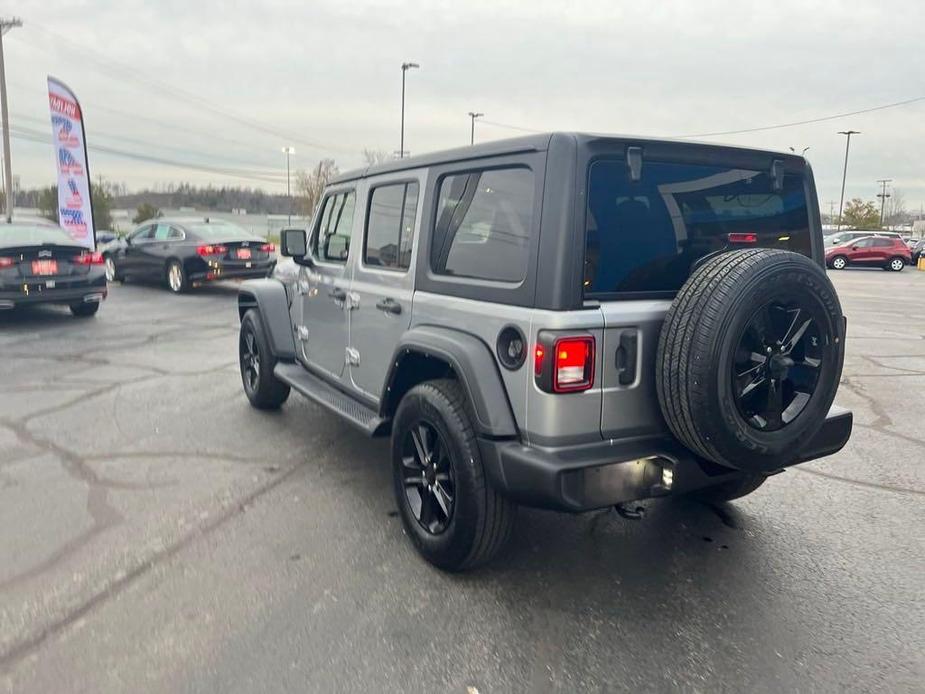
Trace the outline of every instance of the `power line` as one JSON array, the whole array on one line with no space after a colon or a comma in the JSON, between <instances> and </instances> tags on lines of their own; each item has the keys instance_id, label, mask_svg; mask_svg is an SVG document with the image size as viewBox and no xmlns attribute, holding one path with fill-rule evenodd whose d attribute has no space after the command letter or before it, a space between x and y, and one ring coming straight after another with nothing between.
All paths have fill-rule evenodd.
<instances>
[{"instance_id":1,"label":"power line","mask_svg":"<svg viewBox=\"0 0 925 694\"><path fill-rule=\"evenodd\" d=\"M109 146L87 143L87 150L134 160L158 164L175 168L184 169L268 183L279 184L283 179L283 173L277 178L272 178L266 175L244 170L197 164L129 151ZM44 144L48 144L48 135L32 129L12 126L9 130L11 136L15 138Z\"/></svg>"},{"instance_id":2,"label":"power line","mask_svg":"<svg viewBox=\"0 0 925 694\"><path fill-rule=\"evenodd\" d=\"M64 36L35 23L29 24L59 43L65 43L86 56L111 74L132 77L131 86L137 86L134 82L140 82L179 102L198 108L256 130L300 144L310 149L346 152L351 150L310 141L293 134L216 106L207 99L155 79L131 67L110 58L99 52L82 45Z\"/></svg>"},{"instance_id":3,"label":"power line","mask_svg":"<svg viewBox=\"0 0 925 694\"><path fill-rule=\"evenodd\" d=\"M278 175L276 167L235 160L202 152L195 152L187 148L181 148L129 137L107 133L103 134L96 134L91 138L95 141L100 138L120 141L145 147L161 149L182 154L199 154L211 160L217 160L238 166L251 168L267 175ZM41 125L47 125L45 120L13 112L16 121L24 121Z\"/></svg>"},{"instance_id":4,"label":"power line","mask_svg":"<svg viewBox=\"0 0 925 694\"><path fill-rule=\"evenodd\" d=\"M784 123L733 130L667 136L680 139L741 134L793 127L818 123L894 108L905 106L920 102L925 101L925 95L899 101L875 106L863 109L824 116L803 120ZM533 133L550 132L547 130L541 130L484 119L480 119L481 123L507 129Z\"/></svg>"}]
</instances>

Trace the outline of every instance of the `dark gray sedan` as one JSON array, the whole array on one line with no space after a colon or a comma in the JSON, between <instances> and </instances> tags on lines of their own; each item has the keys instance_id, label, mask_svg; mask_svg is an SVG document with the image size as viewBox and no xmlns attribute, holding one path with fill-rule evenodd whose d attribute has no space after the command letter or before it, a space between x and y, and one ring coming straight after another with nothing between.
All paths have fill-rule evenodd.
<instances>
[{"instance_id":1,"label":"dark gray sedan","mask_svg":"<svg viewBox=\"0 0 925 694\"><path fill-rule=\"evenodd\" d=\"M9 309L42 303L67 304L75 316L85 317L94 315L107 295L107 286L102 255L96 251L91 251L77 243L61 228L50 223L15 221L11 223L0 223L0 309Z\"/></svg>"},{"instance_id":2,"label":"dark gray sedan","mask_svg":"<svg viewBox=\"0 0 925 694\"><path fill-rule=\"evenodd\" d=\"M206 218L186 219L173 219L159 218L144 223L124 238L117 239L101 248L109 281L123 281L127 278L141 278L163 281L173 293L181 293L198 284L223 279L266 277L276 264L275 245L238 226L225 221Z\"/></svg>"}]
</instances>

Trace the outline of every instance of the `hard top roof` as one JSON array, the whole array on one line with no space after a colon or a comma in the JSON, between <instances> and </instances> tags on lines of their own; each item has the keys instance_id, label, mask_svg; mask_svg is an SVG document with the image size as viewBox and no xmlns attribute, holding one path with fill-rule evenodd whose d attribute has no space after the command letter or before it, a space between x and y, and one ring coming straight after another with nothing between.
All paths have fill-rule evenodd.
<instances>
[{"instance_id":1,"label":"hard top roof","mask_svg":"<svg viewBox=\"0 0 925 694\"><path fill-rule=\"evenodd\" d=\"M421 155L399 159L345 172L331 179L330 183L334 184L371 176L442 164L459 162L493 156L508 155L547 149L553 137L560 136L573 139L579 144L603 140L611 140L615 143L641 145L660 143L675 143L689 147L701 147L716 151L760 153L782 158L804 160L801 156L787 152L689 140L613 134L603 134L579 132L551 132L492 141L473 145L432 152Z\"/></svg>"}]
</instances>

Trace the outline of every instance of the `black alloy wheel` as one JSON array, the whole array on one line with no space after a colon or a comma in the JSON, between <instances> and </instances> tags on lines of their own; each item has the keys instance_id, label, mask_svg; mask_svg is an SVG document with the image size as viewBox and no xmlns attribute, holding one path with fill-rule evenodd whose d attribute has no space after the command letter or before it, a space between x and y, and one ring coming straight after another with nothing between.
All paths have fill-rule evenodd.
<instances>
[{"instance_id":1,"label":"black alloy wheel","mask_svg":"<svg viewBox=\"0 0 925 694\"><path fill-rule=\"evenodd\" d=\"M786 426L799 416L812 396L816 388L823 359L823 344L818 326L809 311L795 302L784 303L775 301L760 307L748 322L738 344L733 362L733 375L732 386L738 411L753 428L766 432L776 431Z\"/></svg>"},{"instance_id":2,"label":"black alloy wheel","mask_svg":"<svg viewBox=\"0 0 925 694\"><path fill-rule=\"evenodd\" d=\"M445 531L453 516L455 504L455 483L446 443L436 428L426 421L421 421L406 432L402 444L402 466L404 490L412 514L423 529L433 535L439 535Z\"/></svg>"},{"instance_id":3,"label":"black alloy wheel","mask_svg":"<svg viewBox=\"0 0 925 694\"><path fill-rule=\"evenodd\" d=\"M260 372L260 356L254 331L248 327L242 330L241 339L241 344L240 359L242 375L246 389L251 392L256 392L259 386Z\"/></svg>"}]
</instances>

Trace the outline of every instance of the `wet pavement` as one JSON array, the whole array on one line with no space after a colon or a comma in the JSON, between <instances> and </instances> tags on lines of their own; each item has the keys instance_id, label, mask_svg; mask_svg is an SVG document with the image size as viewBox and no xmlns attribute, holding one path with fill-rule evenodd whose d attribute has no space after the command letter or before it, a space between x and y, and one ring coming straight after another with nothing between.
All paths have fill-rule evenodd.
<instances>
[{"instance_id":1,"label":"wet pavement","mask_svg":"<svg viewBox=\"0 0 925 694\"><path fill-rule=\"evenodd\" d=\"M747 499L714 507L683 499L647 502L645 519L631 522L610 511L574 516L522 509L512 543L487 569L459 576L442 574L418 558L404 537L392 498L385 442L369 440L295 394L279 413L257 412L243 398L237 366L235 285L217 286L178 298L155 286L116 285L96 318L77 321L63 308L0 316L0 692L200 691L467 691L494 692L554 690L921 691L925 667L925 272L902 272L862 271L833 273L849 322L848 353L838 403L855 411L855 433L843 453L780 474Z\"/></svg>"}]
</instances>

